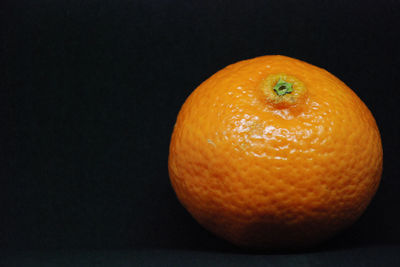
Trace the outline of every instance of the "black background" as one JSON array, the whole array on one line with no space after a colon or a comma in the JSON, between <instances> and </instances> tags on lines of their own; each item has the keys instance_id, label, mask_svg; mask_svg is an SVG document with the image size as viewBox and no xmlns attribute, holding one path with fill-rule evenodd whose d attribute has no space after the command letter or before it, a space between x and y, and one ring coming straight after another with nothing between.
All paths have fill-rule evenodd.
<instances>
[{"instance_id":1,"label":"black background","mask_svg":"<svg viewBox=\"0 0 400 267\"><path fill-rule=\"evenodd\" d=\"M400 57L398 36L400 1L220 1L80 1L1 1L1 61L3 66L1 79L2 117L2 177L1 247L7 264L23 265L100 264L118 266L126 264L154 265L257 264L323 265L356 264L390 266L400 262L399 170L397 161L400 148L399 75ZM168 145L177 114L186 97L205 79L228 64L265 54L282 54L303 60L328 70L350 86L373 112L381 131L384 150L384 173L380 189L367 211L355 225L321 247L293 254L265 255L242 251L208 233L196 223L178 202L169 183L167 167Z\"/></svg>"}]
</instances>

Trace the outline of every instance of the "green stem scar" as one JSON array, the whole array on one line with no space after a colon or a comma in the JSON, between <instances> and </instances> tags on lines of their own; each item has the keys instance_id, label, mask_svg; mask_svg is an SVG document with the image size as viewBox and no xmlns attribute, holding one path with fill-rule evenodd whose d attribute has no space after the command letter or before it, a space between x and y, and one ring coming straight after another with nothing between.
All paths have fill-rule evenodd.
<instances>
[{"instance_id":1,"label":"green stem scar","mask_svg":"<svg viewBox=\"0 0 400 267\"><path fill-rule=\"evenodd\" d=\"M276 93L278 96L282 96L289 93L293 92L292 84L285 81L280 78L278 82L276 84L273 89Z\"/></svg>"}]
</instances>

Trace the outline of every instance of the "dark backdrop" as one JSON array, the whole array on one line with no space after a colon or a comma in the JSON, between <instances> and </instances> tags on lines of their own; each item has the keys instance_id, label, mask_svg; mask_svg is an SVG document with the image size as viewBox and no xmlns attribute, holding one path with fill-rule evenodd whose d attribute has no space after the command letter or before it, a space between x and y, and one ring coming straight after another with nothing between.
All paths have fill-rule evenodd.
<instances>
[{"instance_id":1,"label":"dark backdrop","mask_svg":"<svg viewBox=\"0 0 400 267\"><path fill-rule=\"evenodd\" d=\"M364 216L352 227L319 250L400 246L399 186L398 152L400 148L399 106L400 98L399 90L400 44L398 38L400 1L150 1L83 1L18 0L1 2L1 61L3 66L1 84L2 108L2 131L7 134L2 139L2 182L1 245L4 249L152 249L207 251L236 251L232 246L203 230L179 204L169 183L167 164L169 140L177 114L186 97L205 79L226 65L245 59L268 54L281 54L300 59L326 69L342 80L357 93L374 114L382 134L384 150L384 173L380 189Z\"/></svg>"}]
</instances>

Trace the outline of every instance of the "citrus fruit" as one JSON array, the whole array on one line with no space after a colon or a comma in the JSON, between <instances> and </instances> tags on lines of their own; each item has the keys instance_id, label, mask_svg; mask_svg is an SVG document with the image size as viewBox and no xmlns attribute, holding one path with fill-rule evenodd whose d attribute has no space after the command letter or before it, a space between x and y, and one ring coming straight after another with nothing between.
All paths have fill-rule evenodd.
<instances>
[{"instance_id":1,"label":"citrus fruit","mask_svg":"<svg viewBox=\"0 0 400 267\"><path fill-rule=\"evenodd\" d=\"M302 61L283 56L264 56L232 64L219 71L201 84L186 100L179 113L171 138L168 164L171 183L180 202L200 224L213 233L240 246L258 249L300 248L318 244L356 221L366 208L376 191L379 184L382 170L382 148L379 130L370 111L351 89L327 71Z\"/></svg>"}]
</instances>

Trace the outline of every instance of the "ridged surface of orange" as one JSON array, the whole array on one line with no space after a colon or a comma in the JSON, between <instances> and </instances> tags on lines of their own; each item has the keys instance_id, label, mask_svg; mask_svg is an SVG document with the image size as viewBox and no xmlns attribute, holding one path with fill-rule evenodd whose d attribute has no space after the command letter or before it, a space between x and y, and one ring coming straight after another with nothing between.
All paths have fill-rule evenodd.
<instances>
[{"instance_id":1,"label":"ridged surface of orange","mask_svg":"<svg viewBox=\"0 0 400 267\"><path fill-rule=\"evenodd\" d=\"M321 242L354 222L366 208L376 191L379 184L382 170L382 149L379 131L371 112L352 90L330 73L320 68L298 60L282 56L264 56L232 64L216 73L200 85L188 98L180 110L170 143L169 166L170 180L179 200L199 223L212 232L240 246L262 249L294 248L308 246ZM303 100L288 107L278 108L267 101L260 85L266 76L281 73L295 77L308 88Z\"/></svg>"}]
</instances>

